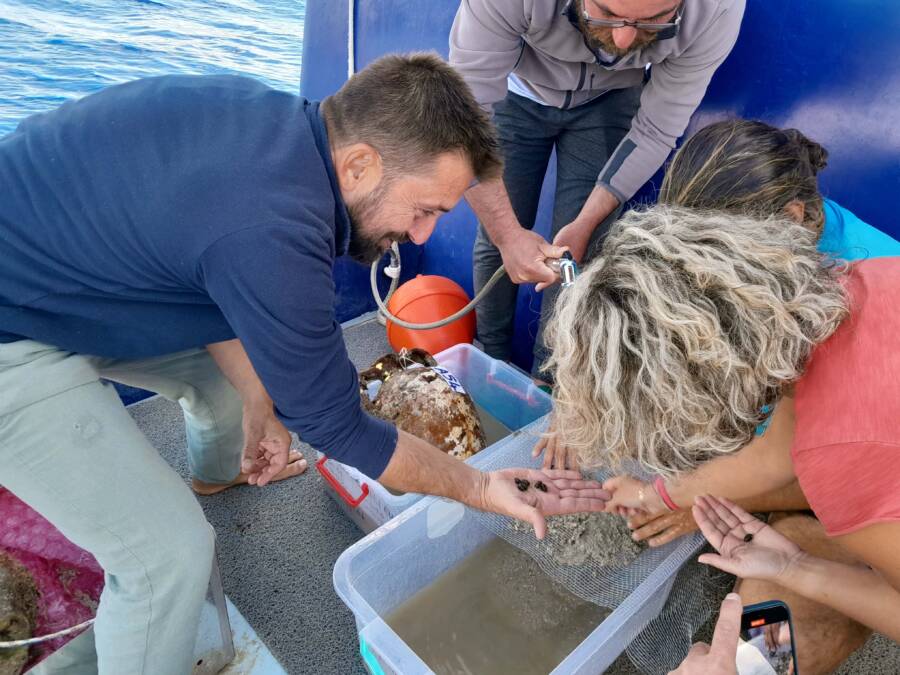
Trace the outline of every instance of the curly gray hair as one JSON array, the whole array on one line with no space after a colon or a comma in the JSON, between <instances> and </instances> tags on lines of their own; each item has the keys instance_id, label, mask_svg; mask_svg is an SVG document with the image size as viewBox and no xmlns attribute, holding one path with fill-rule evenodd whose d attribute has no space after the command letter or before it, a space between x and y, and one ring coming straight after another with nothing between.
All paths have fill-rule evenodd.
<instances>
[{"instance_id":1,"label":"curly gray hair","mask_svg":"<svg viewBox=\"0 0 900 675\"><path fill-rule=\"evenodd\" d=\"M758 220L738 215L659 206L626 214L612 229L598 258L585 268L573 286L560 295L547 333L552 355L546 366L555 373L555 421L563 441L577 451L584 466L620 467L623 460L636 460L645 470L669 477L746 445L765 416L762 409L777 402L785 386L800 377L811 351L834 332L847 313L847 302L840 278L846 268L816 252L814 233L799 225L780 219Z\"/></svg>"}]
</instances>

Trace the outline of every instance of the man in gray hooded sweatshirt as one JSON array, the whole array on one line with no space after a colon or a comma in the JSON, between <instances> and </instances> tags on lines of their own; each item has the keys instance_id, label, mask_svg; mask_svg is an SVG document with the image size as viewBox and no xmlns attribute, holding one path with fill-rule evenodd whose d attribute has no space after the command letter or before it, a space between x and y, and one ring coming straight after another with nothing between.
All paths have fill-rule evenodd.
<instances>
[{"instance_id":1,"label":"man in gray hooded sweatshirt","mask_svg":"<svg viewBox=\"0 0 900 675\"><path fill-rule=\"evenodd\" d=\"M478 332L486 351L495 358L510 359L517 283L538 282L538 291L554 281L554 273L542 262L568 247L577 260L584 262L618 215L622 206L662 165L699 104L714 73L736 42L746 0L462 0L450 34L450 61L464 77L481 105L493 109L505 161L504 177L469 188L465 196L481 221L474 249L475 290L481 289L502 261L509 272L477 308ZM553 247L532 231L547 164L554 149L557 157L557 179L552 229ZM542 338L545 321L554 303L556 287L550 287L543 301L541 325L535 349L535 374L546 356Z\"/></svg>"}]
</instances>

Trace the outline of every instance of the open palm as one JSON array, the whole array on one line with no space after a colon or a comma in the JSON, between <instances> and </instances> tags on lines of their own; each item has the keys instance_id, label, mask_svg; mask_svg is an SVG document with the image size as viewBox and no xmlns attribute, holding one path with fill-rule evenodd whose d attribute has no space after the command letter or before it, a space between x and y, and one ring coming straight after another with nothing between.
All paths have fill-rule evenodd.
<instances>
[{"instance_id":1,"label":"open palm","mask_svg":"<svg viewBox=\"0 0 900 675\"><path fill-rule=\"evenodd\" d=\"M727 499L706 496L698 497L693 508L693 515L702 532L719 554L701 554L699 561L713 566L742 578L776 580L802 552L799 547L767 524L753 516Z\"/></svg>"},{"instance_id":2,"label":"open palm","mask_svg":"<svg viewBox=\"0 0 900 675\"><path fill-rule=\"evenodd\" d=\"M505 514L532 524L537 538L542 539L546 533L546 516L585 512L602 512L610 495L598 482L584 479L578 471L566 470L533 470L523 469L504 469L489 473L482 498L484 510ZM515 484L517 479L529 482L523 491ZM539 481L547 491L536 488Z\"/></svg>"}]
</instances>

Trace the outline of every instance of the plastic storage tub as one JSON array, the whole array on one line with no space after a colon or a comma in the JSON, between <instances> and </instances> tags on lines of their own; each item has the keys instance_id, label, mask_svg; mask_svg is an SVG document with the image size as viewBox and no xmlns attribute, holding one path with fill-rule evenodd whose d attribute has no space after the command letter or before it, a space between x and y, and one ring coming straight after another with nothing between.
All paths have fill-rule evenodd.
<instances>
[{"instance_id":1,"label":"plastic storage tub","mask_svg":"<svg viewBox=\"0 0 900 675\"><path fill-rule=\"evenodd\" d=\"M517 431L551 411L552 404L550 396L533 384L530 377L507 364L490 357L470 344L458 344L436 355L436 362L456 376L476 404L511 431ZM325 481L327 492L352 521L365 532L370 532L422 499L422 495L415 493L394 495L379 483L351 467L331 459L319 452L316 466ZM486 448L467 461L472 461L490 452L492 448Z\"/></svg>"},{"instance_id":2,"label":"plastic storage tub","mask_svg":"<svg viewBox=\"0 0 900 675\"><path fill-rule=\"evenodd\" d=\"M344 552L337 561L334 572L334 583L337 593L354 614L359 635L361 655L370 672L376 675L415 675L432 673L428 667L382 618L496 535L480 524L476 515L462 506L435 497L427 497ZM670 554L601 624L552 671L552 675L601 674L612 664L649 621L661 612L680 568L703 544L697 536L689 536L674 544Z\"/></svg>"}]
</instances>

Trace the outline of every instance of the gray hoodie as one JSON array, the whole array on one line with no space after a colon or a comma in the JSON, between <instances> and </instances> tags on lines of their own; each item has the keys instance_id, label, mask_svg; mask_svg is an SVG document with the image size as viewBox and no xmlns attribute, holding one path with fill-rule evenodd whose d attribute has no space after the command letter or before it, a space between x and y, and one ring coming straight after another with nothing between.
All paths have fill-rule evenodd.
<instances>
[{"instance_id":1,"label":"gray hoodie","mask_svg":"<svg viewBox=\"0 0 900 675\"><path fill-rule=\"evenodd\" d=\"M539 101L562 109L580 105L610 90L637 86L642 82L647 64L652 66L650 79L642 93L640 106L629 131L601 171L597 181L623 202L632 196L664 162L703 97L714 71L730 52L737 38L746 0L683 0L681 25L675 34L661 39L614 62L599 63L597 55L588 48L582 34L567 16L572 0L461 0L450 35L450 61L461 73L482 105L488 107L506 97L508 76L513 72L524 87Z\"/></svg>"}]
</instances>

